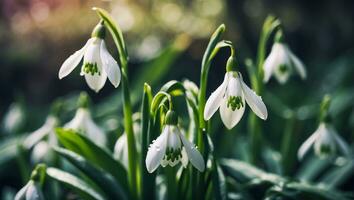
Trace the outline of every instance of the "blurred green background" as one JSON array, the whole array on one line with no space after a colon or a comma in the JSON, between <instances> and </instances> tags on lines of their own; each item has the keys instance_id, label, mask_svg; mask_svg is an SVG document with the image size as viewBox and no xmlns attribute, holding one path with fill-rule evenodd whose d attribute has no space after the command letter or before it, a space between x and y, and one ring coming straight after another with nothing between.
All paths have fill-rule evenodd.
<instances>
[{"instance_id":1,"label":"blurred green background","mask_svg":"<svg viewBox=\"0 0 354 200\"><path fill-rule=\"evenodd\" d=\"M308 73L308 79L302 82L298 76L293 76L285 86L281 86L273 78L269 83L264 98L271 115L264 125L266 131L264 136L274 149L280 150L281 137L286 129L288 120L293 113L295 117L293 132L297 138L293 144L298 147L317 127L317 109L323 95L330 92L334 98L331 112L335 119L334 123L340 135L352 145L354 133L354 0L335 1L327 0L323 1L289 0L285 1L267 0L116 0L110 1L78 0L0 0L0 7L0 115L2 131L0 139L11 133L6 127L6 117L12 109L12 116L20 116L23 109L27 113L22 125L17 125L18 133L33 131L41 125L49 110L50 103L58 97L75 95L83 89L88 92L94 103L102 106L97 109L97 116L103 116L105 112L112 112L116 109L106 105L119 101L115 94L122 92L120 88L115 89L108 83L99 94L91 92L77 70L71 75L59 81L57 72L65 59L85 43L98 19L91 9L94 5L108 9L123 29L130 57L130 79L136 100L140 95L145 81L151 84L155 92L165 82L172 79L180 80L187 79L199 83L201 59L212 31L221 23L225 23L227 29L225 38L232 41L236 47L237 56L241 64L241 72L247 77L243 62L247 58L255 58L260 30L267 15L272 14L280 18L285 34L285 40L296 55L305 63ZM208 95L220 84L224 75L225 64L229 51L223 50L213 62L209 77ZM234 144L235 134L214 134L216 146ZM219 148L218 155L243 157L241 147L236 147L232 150ZM247 124L245 118L236 128L228 132L238 132L241 136L246 130ZM351 189L353 177L349 177L342 189ZM112 40L109 36L108 44L110 50L115 56ZM220 126L214 129L225 131L219 122ZM11 182L6 179L1 185ZM296 169L297 163L291 167ZM139 105L135 105L138 112ZM102 124L106 123L101 119Z\"/></svg>"}]
</instances>

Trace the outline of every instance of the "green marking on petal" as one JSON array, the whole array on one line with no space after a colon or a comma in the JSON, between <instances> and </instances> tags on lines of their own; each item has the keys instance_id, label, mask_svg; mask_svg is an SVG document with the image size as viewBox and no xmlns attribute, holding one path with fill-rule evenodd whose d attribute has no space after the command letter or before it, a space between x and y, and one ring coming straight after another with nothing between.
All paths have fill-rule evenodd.
<instances>
[{"instance_id":1,"label":"green marking on petal","mask_svg":"<svg viewBox=\"0 0 354 200\"><path fill-rule=\"evenodd\" d=\"M287 66L283 64L279 66L279 69L278 69L281 74L283 74L287 72L288 70Z\"/></svg>"},{"instance_id":2,"label":"green marking on petal","mask_svg":"<svg viewBox=\"0 0 354 200\"><path fill-rule=\"evenodd\" d=\"M83 68L83 70L82 71L87 74L91 74L92 76L96 74L97 73L100 77L101 73L100 71L99 71L97 63L84 63Z\"/></svg>"},{"instance_id":3,"label":"green marking on petal","mask_svg":"<svg viewBox=\"0 0 354 200\"><path fill-rule=\"evenodd\" d=\"M320 153L322 156L326 156L330 155L334 153L334 151L331 147L330 145L321 145L320 148Z\"/></svg>"},{"instance_id":4,"label":"green marking on petal","mask_svg":"<svg viewBox=\"0 0 354 200\"><path fill-rule=\"evenodd\" d=\"M240 96L229 96L227 102L227 106L229 109L230 107L232 111L235 111L237 108L237 110L243 107L244 105L243 100L242 102L242 97Z\"/></svg>"}]
</instances>

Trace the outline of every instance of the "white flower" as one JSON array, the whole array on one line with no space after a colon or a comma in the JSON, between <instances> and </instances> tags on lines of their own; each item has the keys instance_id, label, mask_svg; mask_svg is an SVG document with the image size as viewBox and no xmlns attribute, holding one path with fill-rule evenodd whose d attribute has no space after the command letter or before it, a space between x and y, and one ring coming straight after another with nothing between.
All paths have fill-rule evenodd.
<instances>
[{"instance_id":1,"label":"white flower","mask_svg":"<svg viewBox=\"0 0 354 200\"><path fill-rule=\"evenodd\" d=\"M165 125L161 134L157 139L153 141L148 150L145 163L146 163L147 171L150 173L154 172L157 168L160 165L164 167L168 165L172 166L176 166L180 161L185 168L188 163L188 159L192 164L192 165L202 172L205 168L205 165L203 157L193 144L188 141L181 133L179 129L176 125L167 124Z\"/></svg>"},{"instance_id":2,"label":"white flower","mask_svg":"<svg viewBox=\"0 0 354 200\"><path fill-rule=\"evenodd\" d=\"M225 74L224 81L211 95L207 101L204 112L204 119L209 120L219 107L220 111L221 118L226 127L229 129L233 128L240 120L244 113L245 109L245 100L254 113L263 120L267 119L268 114L267 109L262 100L260 96L259 96L245 84L240 73L235 71L230 71Z\"/></svg>"},{"instance_id":3,"label":"white flower","mask_svg":"<svg viewBox=\"0 0 354 200\"><path fill-rule=\"evenodd\" d=\"M127 136L125 131L118 139L114 147L114 158L119 161L128 169L128 151ZM141 148L140 132L140 124L138 123L134 123L133 126L134 133L136 145L137 152L139 153Z\"/></svg>"},{"instance_id":4,"label":"white flower","mask_svg":"<svg viewBox=\"0 0 354 200\"><path fill-rule=\"evenodd\" d=\"M104 146L106 143L106 137L104 131L97 125L96 125L91 116L90 111L86 108L79 108L76 113L73 119L64 126L65 128L69 128L80 132L84 134L95 143L99 145Z\"/></svg>"},{"instance_id":5,"label":"white flower","mask_svg":"<svg viewBox=\"0 0 354 200\"><path fill-rule=\"evenodd\" d=\"M49 115L46 120L43 126L33 132L25 139L23 144L26 149L32 149L32 151L30 157L31 162L34 164L42 162L48 163L52 163L52 162L55 158L53 150L52 151L51 146L57 145L57 140L55 134L55 129L59 123L59 121L56 116L50 115Z\"/></svg>"},{"instance_id":6,"label":"white flower","mask_svg":"<svg viewBox=\"0 0 354 200\"><path fill-rule=\"evenodd\" d=\"M349 150L348 146L344 140L339 136L333 126L327 123L323 122L321 122L318 128L301 146L298 151L298 158L301 160L304 156L310 149L311 146L315 146L314 147L315 154L321 157L324 157L335 154L337 150L337 148L345 155L349 155Z\"/></svg>"},{"instance_id":7,"label":"white flower","mask_svg":"<svg viewBox=\"0 0 354 200\"><path fill-rule=\"evenodd\" d=\"M306 70L303 63L294 55L288 47L288 46L280 42L275 42L269 55L266 59L263 66L264 68L264 82L268 82L273 73L277 79L279 83L284 84L288 79L291 74L294 70L299 74L302 79L306 79Z\"/></svg>"},{"instance_id":8,"label":"white flower","mask_svg":"<svg viewBox=\"0 0 354 200\"><path fill-rule=\"evenodd\" d=\"M40 188L39 184L35 182L32 180L30 180L22 189L18 191L14 199L17 200L44 200L44 196L41 189Z\"/></svg>"},{"instance_id":9,"label":"white flower","mask_svg":"<svg viewBox=\"0 0 354 200\"><path fill-rule=\"evenodd\" d=\"M89 87L96 92L103 88L108 75L108 78L114 87L118 87L121 79L121 72L119 67L117 63L107 50L104 40L98 37L91 37L87 42L83 48L77 51L68 58L62 65L59 72L59 80L71 73L79 64L83 57L83 63L80 75L85 77L85 79Z\"/></svg>"},{"instance_id":10,"label":"white flower","mask_svg":"<svg viewBox=\"0 0 354 200\"><path fill-rule=\"evenodd\" d=\"M24 143L24 147L28 149L32 148L32 147L40 141L47 136L48 136L48 140L50 144L56 144L55 127L59 124L57 118L51 115L49 115L46 120L42 127L33 132L25 139Z\"/></svg>"}]
</instances>

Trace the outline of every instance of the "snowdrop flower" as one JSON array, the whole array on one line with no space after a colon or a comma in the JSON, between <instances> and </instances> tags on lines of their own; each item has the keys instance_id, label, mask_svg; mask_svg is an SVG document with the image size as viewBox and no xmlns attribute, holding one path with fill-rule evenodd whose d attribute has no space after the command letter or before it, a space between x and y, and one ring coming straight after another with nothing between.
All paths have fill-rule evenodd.
<instances>
[{"instance_id":1,"label":"snowdrop flower","mask_svg":"<svg viewBox=\"0 0 354 200\"><path fill-rule=\"evenodd\" d=\"M44 196L40 187L38 183L32 180L31 180L20 190L19 190L14 199L17 200L44 200Z\"/></svg>"},{"instance_id":2,"label":"snowdrop flower","mask_svg":"<svg viewBox=\"0 0 354 200\"><path fill-rule=\"evenodd\" d=\"M168 165L172 167L176 165L181 162L184 167L187 167L188 163L188 159L192 164L192 165L200 171L203 172L205 168L204 160L202 156L195 146L186 139L181 133L177 125L178 118L175 112L170 110L166 116L166 123L161 134L157 139L153 141L148 150L145 162L146 163L147 171L150 173L154 172L158 167L160 165L164 167Z\"/></svg>"},{"instance_id":3,"label":"snowdrop flower","mask_svg":"<svg viewBox=\"0 0 354 200\"><path fill-rule=\"evenodd\" d=\"M339 149L343 155L347 155L349 154L349 150L348 146L344 140L338 135L336 131L331 124L325 122L321 122L319 126L315 132L302 144L298 152L298 158L301 160L308 151L309 151L312 146L314 147L314 151L316 155L322 158L335 154L337 150L338 147Z\"/></svg>"},{"instance_id":4,"label":"snowdrop flower","mask_svg":"<svg viewBox=\"0 0 354 200\"><path fill-rule=\"evenodd\" d=\"M114 158L119 161L128 169L128 151L127 136L125 131L118 139L114 147ZM141 145L140 136L140 124L138 123L134 123L133 126L134 134L136 143L136 147L138 154L141 150L140 149Z\"/></svg>"},{"instance_id":5,"label":"snowdrop flower","mask_svg":"<svg viewBox=\"0 0 354 200\"><path fill-rule=\"evenodd\" d=\"M59 121L58 118L52 115L49 115L46 120L44 124L38 129L30 134L25 140L24 143L24 147L28 149L32 148L35 145L39 142L44 138L48 136L48 139L49 143L54 144L56 144L55 128L59 125Z\"/></svg>"},{"instance_id":6,"label":"snowdrop flower","mask_svg":"<svg viewBox=\"0 0 354 200\"><path fill-rule=\"evenodd\" d=\"M274 75L279 83L283 84L287 81L289 77L293 72L294 70L299 74L302 79L306 79L306 70L303 63L294 55L287 45L283 43L282 38L282 32L283 31L279 30L276 35L274 45L273 43L272 49L269 55L266 59L263 66L264 68L264 77L263 81L268 82L271 76Z\"/></svg>"},{"instance_id":7,"label":"snowdrop flower","mask_svg":"<svg viewBox=\"0 0 354 200\"><path fill-rule=\"evenodd\" d=\"M77 51L66 60L62 65L59 72L59 79L63 78L72 72L79 64L83 57L83 63L80 75L85 77L85 79L89 87L96 92L103 88L106 81L107 77L113 85L114 87L118 87L121 79L121 72L119 67L117 63L108 51L104 40L105 36L105 28L103 24L99 23L92 32L92 36L87 42L83 48Z\"/></svg>"},{"instance_id":8,"label":"snowdrop flower","mask_svg":"<svg viewBox=\"0 0 354 200\"><path fill-rule=\"evenodd\" d=\"M82 133L92 140L94 142L99 145L104 146L106 143L106 139L104 131L94 122L91 116L91 114L88 108L82 107L77 110L75 115L73 119L66 124L65 124L64 128L69 128Z\"/></svg>"},{"instance_id":9,"label":"snowdrop flower","mask_svg":"<svg viewBox=\"0 0 354 200\"><path fill-rule=\"evenodd\" d=\"M230 57L228 61L227 67L227 71L225 75L223 83L213 92L207 101L204 112L204 119L209 120L215 112L219 109L221 118L225 126L229 129L231 129L239 122L243 115L245 110L246 102L257 116L266 121L268 114L267 109L260 96L259 96L245 84L240 73L234 70L235 58Z\"/></svg>"}]
</instances>

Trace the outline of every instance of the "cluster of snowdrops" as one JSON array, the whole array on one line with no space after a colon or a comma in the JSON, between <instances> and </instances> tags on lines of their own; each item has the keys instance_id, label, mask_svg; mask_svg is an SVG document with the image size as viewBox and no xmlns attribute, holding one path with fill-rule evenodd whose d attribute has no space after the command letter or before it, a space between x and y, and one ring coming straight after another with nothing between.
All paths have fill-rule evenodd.
<instances>
[{"instance_id":1,"label":"cluster of snowdrops","mask_svg":"<svg viewBox=\"0 0 354 200\"><path fill-rule=\"evenodd\" d=\"M249 72L250 84L245 81L239 69L240 67L234 46L230 41L221 39L226 26L222 25L212 35L202 60L201 77L199 87L191 81L169 81L154 96L147 82L144 87L141 112L135 117L132 110L129 86L127 46L124 41L122 32L119 27L105 10L95 8L101 20L93 30L91 37L83 47L67 58L60 68L59 73L60 80L73 72L75 68L80 67L80 75L84 77L89 88L98 93L104 86L107 80L116 88L121 88L123 96L124 134L119 137L116 143L113 154L114 160L106 152L102 151L107 143L107 139L102 129L94 122L89 109L89 98L86 93L82 93L78 101L79 107L73 119L60 127L60 121L54 110L47 118L43 126L28 136L23 145L29 149L33 148L32 155L34 162L42 160L35 149L54 148L56 152L72 161L75 165L90 177L90 173L97 168L88 169L75 159L80 158L94 162L99 159L91 155L102 153L101 157L107 157L107 163L101 163L97 166L111 174L119 183L117 187L123 191L113 191L103 187L106 196L72 185L84 198L91 199L133 199L155 197L155 186L157 169L161 166L166 169L167 185L171 179L175 181L176 177L187 177L196 192L191 191L188 197L203 199L208 195L208 177L216 171L217 179L222 179L222 173L217 160L213 158L212 147L212 142L208 136L213 117L218 110L222 121L227 129L232 129L239 123L248 105L253 114L264 121L268 119L267 104L260 96L267 82L273 77L281 84L285 84L292 74L297 74L304 80L307 75L305 66L290 49L285 42L279 19L268 17L262 31L262 38L257 61ZM345 155L349 155L349 147L337 133L332 125L328 111L330 104L330 96L325 96L319 108L320 119L318 128L301 146L298 151L298 158L302 159L312 148L319 157L332 156L339 152ZM70 176L62 171L40 164L33 170L30 180L17 194L15 199L45 199L42 190L45 184L45 176L55 177L60 181L65 182L65 177ZM207 86L208 74L213 59L221 48L229 48L230 56L226 62L224 79L218 88L207 97ZM179 122L179 116L174 104L175 96L184 96L192 127L187 131ZM117 48L118 58L113 58L104 42L109 32ZM266 43L274 37L272 48L268 56L266 56ZM102 184L111 184L110 180L101 177ZM259 126L260 120L254 118L255 126ZM84 147L76 146L75 142L81 143ZM195 168L188 168L188 162ZM217 187L218 180L215 181L213 186ZM93 150L82 150L86 147ZM181 183L186 180L179 178ZM90 155L84 151L91 151ZM59 147L59 142L64 148ZM66 181L69 186L71 181Z\"/></svg>"}]
</instances>

